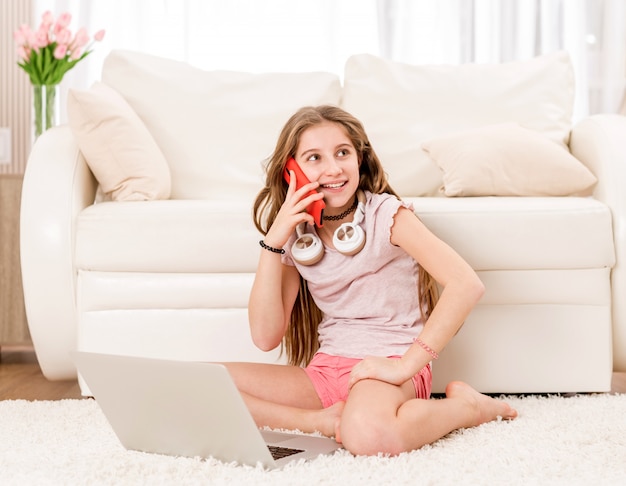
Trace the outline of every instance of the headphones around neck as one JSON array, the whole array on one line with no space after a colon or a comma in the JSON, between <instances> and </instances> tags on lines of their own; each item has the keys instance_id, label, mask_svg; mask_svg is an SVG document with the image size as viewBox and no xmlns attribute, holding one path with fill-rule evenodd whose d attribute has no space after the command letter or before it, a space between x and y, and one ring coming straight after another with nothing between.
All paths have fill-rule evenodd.
<instances>
[{"instance_id":1,"label":"headphones around neck","mask_svg":"<svg viewBox=\"0 0 626 486\"><path fill-rule=\"evenodd\" d=\"M345 255L350 256L354 255L361 251L365 244L366 238L365 233L359 224L363 221L365 214L365 203L366 201L364 192L358 189L357 194L358 205L352 222L347 222L340 225L335 231L333 235L333 244L336 250ZM322 259L324 252L324 246L317 234L310 232L305 233L303 228L307 225L303 223L296 228L298 237L292 246L291 251L293 259L300 264L308 266L316 264Z\"/></svg>"}]
</instances>

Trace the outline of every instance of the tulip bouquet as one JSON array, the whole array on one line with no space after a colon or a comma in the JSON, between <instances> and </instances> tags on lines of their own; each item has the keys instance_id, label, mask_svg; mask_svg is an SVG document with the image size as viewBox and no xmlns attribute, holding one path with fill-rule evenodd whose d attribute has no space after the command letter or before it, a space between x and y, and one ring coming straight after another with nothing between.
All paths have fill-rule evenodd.
<instances>
[{"instance_id":1,"label":"tulip bouquet","mask_svg":"<svg viewBox=\"0 0 626 486\"><path fill-rule=\"evenodd\" d=\"M71 20L71 13L62 13L55 22L52 12L48 11L42 15L42 21L37 30L33 31L28 25L24 24L14 32L14 39L17 45L17 53L19 57L18 65L27 73L34 88L33 95L35 111L35 136L39 136L44 131L51 126L54 110L56 86L61 82L66 72L70 70L79 62L92 52L91 47L94 41L101 41L106 31L102 30L95 33L91 45L89 36L85 28L81 28L73 35L69 27Z\"/></svg>"},{"instance_id":2,"label":"tulip bouquet","mask_svg":"<svg viewBox=\"0 0 626 486\"><path fill-rule=\"evenodd\" d=\"M72 18L70 13L62 13L55 22L51 11L43 13L41 24L36 31L32 31L28 25L24 24L14 32L14 38L17 44L17 52L20 59L18 65L28 74L33 85L54 85L60 83L64 75L91 52L89 42L90 38L85 28L80 28L74 36L68 28ZM106 31L100 30L94 36L94 41L101 41Z\"/></svg>"}]
</instances>

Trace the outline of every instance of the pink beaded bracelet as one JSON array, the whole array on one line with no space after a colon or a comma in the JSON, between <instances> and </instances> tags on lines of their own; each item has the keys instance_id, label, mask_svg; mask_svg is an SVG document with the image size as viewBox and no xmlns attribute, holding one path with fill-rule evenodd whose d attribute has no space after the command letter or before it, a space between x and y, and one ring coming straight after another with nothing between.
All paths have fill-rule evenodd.
<instances>
[{"instance_id":1,"label":"pink beaded bracelet","mask_svg":"<svg viewBox=\"0 0 626 486\"><path fill-rule=\"evenodd\" d=\"M414 340L427 352L431 355L434 360L436 360L439 358L439 354L433 349L422 341L421 339L417 338Z\"/></svg>"}]
</instances>

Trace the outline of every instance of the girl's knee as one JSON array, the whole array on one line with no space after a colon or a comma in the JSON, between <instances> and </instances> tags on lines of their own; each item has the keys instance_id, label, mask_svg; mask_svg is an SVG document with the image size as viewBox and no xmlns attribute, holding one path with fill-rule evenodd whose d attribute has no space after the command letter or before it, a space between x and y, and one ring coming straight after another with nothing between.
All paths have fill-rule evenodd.
<instances>
[{"instance_id":1,"label":"girl's knee","mask_svg":"<svg viewBox=\"0 0 626 486\"><path fill-rule=\"evenodd\" d=\"M340 427L341 437L344 448L354 455L364 455L369 456L381 454L394 456L406 451L402 432L398 430L393 420L378 416L374 416L361 412L352 412L347 414L343 414Z\"/></svg>"}]
</instances>

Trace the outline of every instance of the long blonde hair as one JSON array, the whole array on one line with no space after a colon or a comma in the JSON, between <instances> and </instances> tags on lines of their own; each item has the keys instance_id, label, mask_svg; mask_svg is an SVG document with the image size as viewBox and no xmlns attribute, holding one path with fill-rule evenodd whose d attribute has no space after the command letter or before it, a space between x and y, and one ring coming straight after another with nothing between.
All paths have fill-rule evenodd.
<instances>
[{"instance_id":1,"label":"long blonde hair","mask_svg":"<svg viewBox=\"0 0 626 486\"><path fill-rule=\"evenodd\" d=\"M253 214L255 226L262 234L266 235L285 199L288 186L283 177L286 161L295 155L302 133L310 127L326 122L337 123L344 128L356 151L360 165L359 188L376 194L388 193L398 197L387 181L387 177L360 121L346 111L330 104L314 107L304 107L291 116L280 133L274 152L267 161L265 185L255 200ZM284 345L290 365L307 365L319 347L317 329L322 317L322 313L313 300L305 280L300 276L300 289L290 319L284 341ZM422 312L425 318L432 312L438 297L437 285L431 276L419 265L419 300Z\"/></svg>"}]
</instances>

